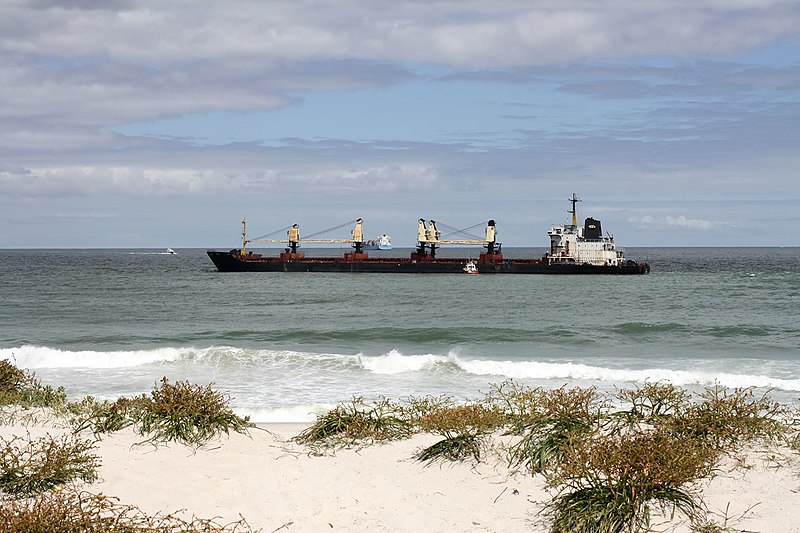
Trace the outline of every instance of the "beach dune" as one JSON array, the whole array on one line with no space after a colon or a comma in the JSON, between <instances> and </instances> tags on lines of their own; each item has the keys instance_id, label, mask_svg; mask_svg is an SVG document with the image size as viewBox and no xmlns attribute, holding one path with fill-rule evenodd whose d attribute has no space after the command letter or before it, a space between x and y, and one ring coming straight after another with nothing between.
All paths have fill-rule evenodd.
<instances>
[{"instance_id":1,"label":"beach dune","mask_svg":"<svg viewBox=\"0 0 800 533\"><path fill-rule=\"evenodd\" d=\"M122 503L135 505L149 514L178 512L186 517L215 518L218 523L233 522L243 517L253 529L269 532L371 531L382 532L547 532L549 523L542 510L551 497L541 477L509 470L500 450L478 462L424 464L412 458L416 451L437 441L434 435L417 435L408 440L326 452L323 456L291 441L305 426L294 424L268 424L252 429L249 435L233 433L196 450L180 445L136 445L142 438L129 429L108 435L98 442L96 450L101 459L100 479L85 489L119 498ZM798 460L790 452L766 454L753 452L747 456L746 466L732 462L724 464L717 476L698 487L717 522L735 531L800 532ZM45 426L28 427L13 425L0 428L2 436L55 434L68 430ZM692 532L688 524L656 516L659 531Z\"/></svg>"}]
</instances>

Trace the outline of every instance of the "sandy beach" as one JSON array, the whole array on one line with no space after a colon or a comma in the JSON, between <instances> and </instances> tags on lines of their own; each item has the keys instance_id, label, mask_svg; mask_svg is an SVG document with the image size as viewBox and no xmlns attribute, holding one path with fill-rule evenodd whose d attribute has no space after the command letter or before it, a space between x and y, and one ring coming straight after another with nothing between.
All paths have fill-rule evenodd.
<instances>
[{"instance_id":1,"label":"sandy beach","mask_svg":"<svg viewBox=\"0 0 800 533\"><path fill-rule=\"evenodd\" d=\"M142 438L129 429L105 436L95 448L101 459L100 479L84 489L119 498L122 503L135 505L148 513L182 513L188 517L215 518L220 524L244 518L251 527L266 532L372 531L389 532L547 532L549 522L540 512L551 497L541 477L510 471L499 452L477 462L423 464L413 458L414 452L437 441L435 435L417 435L410 439L360 448L338 449L320 456L290 440L307 426L300 424L266 424L251 430L249 435L235 434L223 436L198 451L175 443L168 446L136 445ZM768 453L752 451L744 464L726 462L714 479L699 487L717 523L729 528L724 531L800 532L800 509L797 504L800 487L800 461L789 453ZM56 434L67 431L52 424L30 426L16 425L0 427L1 436ZM688 524L656 518L658 531L691 532Z\"/></svg>"}]
</instances>

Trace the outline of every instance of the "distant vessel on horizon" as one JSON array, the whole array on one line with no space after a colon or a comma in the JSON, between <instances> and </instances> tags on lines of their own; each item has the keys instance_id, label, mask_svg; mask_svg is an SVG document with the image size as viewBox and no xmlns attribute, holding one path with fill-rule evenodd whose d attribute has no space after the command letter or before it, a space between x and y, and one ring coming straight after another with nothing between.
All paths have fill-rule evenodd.
<instances>
[{"instance_id":1,"label":"distant vessel on horizon","mask_svg":"<svg viewBox=\"0 0 800 533\"><path fill-rule=\"evenodd\" d=\"M375 240L369 240L364 242L362 249L365 250L392 250L393 246L392 245L390 236L386 234L381 234L379 238Z\"/></svg>"}]
</instances>

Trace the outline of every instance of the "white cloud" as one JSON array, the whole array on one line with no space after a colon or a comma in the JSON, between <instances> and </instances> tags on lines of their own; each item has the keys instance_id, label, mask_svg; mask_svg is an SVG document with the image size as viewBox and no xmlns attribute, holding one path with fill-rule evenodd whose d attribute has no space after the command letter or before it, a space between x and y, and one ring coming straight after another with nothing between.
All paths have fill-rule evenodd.
<instances>
[{"instance_id":1,"label":"white cloud","mask_svg":"<svg viewBox=\"0 0 800 533\"><path fill-rule=\"evenodd\" d=\"M185 3L143 0L120 4L118 9L64 8L65 2L15 2L0 10L4 18L2 48L10 53L43 54L57 58L109 57L119 63L159 65L240 57L277 58L294 61L316 58L355 58L378 61L419 61L471 67L551 63L581 58L730 52L771 42L794 33L800 17L795 3L785 1L739 2L682 0L645 2L578 0L541 0L536 2L467 0L455 3L447 1L340 1L298 0L290 2L241 1L237 2L193 1L189 7Z\"/></svg>"},{"instance_id":2,"label":"white cloud","mask_svg":"<svg viewBox=\"0 0 800 533\"><path fill-rule=\"evenodd\" d=\"M718 56L784 42L787 52L796 52L800 3L764 0L630 0L442 1L397 0L174 2L150 0L7 0L0 3L0 202L24 215L67 200L88 206L131 203L163 204L171 214L175 196L201 213L221 213L224 196L238 212L241 202L314 202L336 206L350 197L355 204L406 195L415 209L421 201L456 212L473 199L494 211L514 201L521 205L546 196L602 194L607 199L636 194L652 215L630 220L643 227L690 229L709 235L737 216L703 211L708 220L655 210L652 199L704 201L717 195L796 197L798 78L794 57L757 65L725 61ZM493 87L481 96L453 94L453 108L440 116L380 115L398 102L421 102L420 115L431 112L428 89L445 81L461 88ZM364 106L372 128L348 129L347 114L361 96L375 99ZM493 122L493 111L520 100L525 115ZM128 137L111 133L132 122L156 137ZM148 129L148 121L185 117L177 129ZM252 122L220 121L218 111L237 118L257 109L277 112L248 114ZM238 125L274 119L275 130L256 124L242 135ZM314 126L283 134L280 125L293 121ZM380 136L408 118L402 135ZM420 80L430 71L454 74L434 81ZM332 113L331 101L343 102L344 113ZM335 91L350 91L349 99L330 98ZM469 73L484 83L464 81ZM519 97L521 85L531 98ZM208 145L198 143L220 133ZM302 139L277 141L293 134Z\"/></svg>"},{"instance_id":3,"label":"white cloud","mask_svg":"<svg viewBox=\"0 0 800 533\"><path fill-rule=\"evenodd\" d=\"M628 217L630 223L635 224L644 229L682 228L696 230L709 230L716 226L718 226L722 223L701 219L690 219L683 215L675 216L666 215L659 217L655 217L651 215L647 215L640 217Z\"/></svg>"},{"instance_id":4,"label":"white cloud","mask_svg":"<svg viewBox=\"0 0 800 533\"><path fill-rule=\"evenodd\" d=\"M199 0L190 4L142 0L94 5L88 1L17 1L0 5L0 146L24 146L25 137L52 135L51 142L65 142L61 130L92 129L190 113L281 108L296 102L288 95L294 91L347 89L394 83L410 77L401 66L386 67L388 62L436 64L464 68L559 64L576 60L728 53L760 46L794 35L800 24L800 5L779 1L699 2L693 1L647 2L576 0L567 3L557 0L531 2L466 0L462 2L373 1L220 2Z\"/></svg>"}]
</instances>

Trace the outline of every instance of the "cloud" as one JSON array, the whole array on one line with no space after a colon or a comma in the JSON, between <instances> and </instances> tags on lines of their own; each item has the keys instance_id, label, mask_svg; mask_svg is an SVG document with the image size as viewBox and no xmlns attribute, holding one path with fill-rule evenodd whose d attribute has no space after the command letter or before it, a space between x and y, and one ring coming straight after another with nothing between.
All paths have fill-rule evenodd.
<instances>
[{"instance_id":1,"label":"cloud","mask_svg":"<svg viewBox=\"0 0 800 533\"><path fill-rule=\"evenodd\" d=\"M118 9L87 9L77 2L66 9L61 1L37 6L21 1L7 9L11 21L25 17L26 25L7 24L8 39L17 44L10 48L24 52L32 49L57 57L95 57L103 54L116 62L165 66L188 60L214 60L229 57L255 57L302 61L312 58L353 58L370 61L428 62L463 67L551 64L580 59L641 56L727 53L762 45L793 34L800 16L796 3L781 1L743 2L698 2L689 0L638 3L634 10L625 0L598 3L592 0L520 2L485 2L478 0L452 2L374 1L343 0L334 4L319 1L218 3L210 0L193 2L193 8L153 0L117 4Z\"/></svg>"},{"instance_id":2,"label":"cloud","mask_svg":"<svg viewBox=\"0 0 800 533\"><path fill-rule=\"evenodd\" d=\"M531 83L540 78L558 83L562 91L608 98L625 98L690 90L708 94L755 80L797 91L798 73L732 71L724 81L710 64L689 73L676 69L627 70L577 63L565 69L551 66L579 60L728 53L775 42L794 35L800 23L800 6L791 2L772 1L710 2L647 2L632 8L629 2L560 1L522 2L362 2L353 0L331 3L317 1L224 3L199 0L189 11L182 5L147 0L107 3L16 0L4 3L0 10L0 145L14 149L43 144L53 147L101 144L110 140L101 130L117 125L199 113L283 108L301 103L302 93L388 86L416 78L406 64L434 64L456 69L507 68L504 77ZM713 82L702 73L713 72Z\"/></svg>"},{"instance_id":3,"label":"cloud","mask_svg":"<svg viewBox=\"0 0 800 533\"><path fill-rule=\"evenodd\" d=\"M93 205L160 205L172 217L178 197L188 212L218 212L268 200L292 209L300 199L334 209L345 202L448 206L479 205L497 209L575 191L585 197L714 198L721 190L727 195L797 196L800 72L796 61L800 3L776 0L681 0L632 3L626 0L451 1L254 1L173 3L150 0L6 0L0 8L0 203L21 215L70 201L78 212L92 212ZM682 217L669 210L652 219L632 218L631 223L708 232L734 216ZM757 62L752 58L773 47L781 47L785 57Z\"/></svg>"},{"instance_id":4,"label":"cloud","mask_svg":"<svg viewBox=\"0 0 800 533\"><path fill-rule=\"evenodd\" d=\"M651 229L680 228L694 230L709 230L722 223L699 219L690 219L683 215L675 216L668 215L660 217L656 217L649 215L639 217L629 217L629 223L636 224L643 229Z\"/></svg>"}]
</instances>

